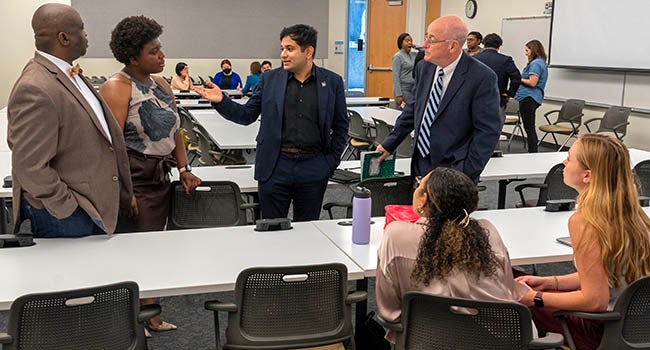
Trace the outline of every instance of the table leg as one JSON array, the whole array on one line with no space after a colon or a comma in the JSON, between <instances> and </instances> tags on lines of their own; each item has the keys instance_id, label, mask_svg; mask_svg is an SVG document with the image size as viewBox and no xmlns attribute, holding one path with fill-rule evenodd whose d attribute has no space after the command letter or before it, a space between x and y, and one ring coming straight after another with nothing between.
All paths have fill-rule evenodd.
<instances>
[{"instance_id":1,"label":"table leg","mask_svg":"<svg viewBox=\"0 0 650 350\"><path fill-rule=\"evenodd\" d=\"M0 198L0 233L4 234L9 233L8 230L8 224L7 226L8 220L8 210L6 206L6 202L5 198Z\"/></svg>"},{"instance_id":2,"label":"table leg","mask_svg":"<svg viewBox=\"0 0 650 350\"><path fill-rule=\"evenodd\" d=\"M357 303L355 305L356 310L355 315L356 321L355 319L355 324L357 327L363 324L365 320L367 312L367 299ZM356 287L358 291L368 291L368 280L365 276L363 279L357 281L357 285Z\"/></svg>"},{"instance_id":3,"label":"table leg","mask_svg":"<svg viewBox=\"0 0 650 350\"><path fill-rule=\"evenodd\" d=\"M499 180L498 183L498 202L497 209L504 209L505 207L506 195L507 184L508 185L510 181L508 180Z\"/></svg>"}]
</instances>

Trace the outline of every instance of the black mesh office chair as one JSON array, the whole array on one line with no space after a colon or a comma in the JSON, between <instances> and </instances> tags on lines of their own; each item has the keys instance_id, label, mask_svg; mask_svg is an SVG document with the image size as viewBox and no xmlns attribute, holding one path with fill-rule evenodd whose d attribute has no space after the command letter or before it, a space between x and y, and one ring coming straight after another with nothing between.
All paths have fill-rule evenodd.
<instances>
[{"instance_id":1,"label":"black mesh office chair","mask_svg":"<svg viewBox=\"0 0 650 350\"><path fill-rule=\"evenodd\" d=\"M592 132L588 125L595 121L600 121L599 128L594 132L599 133L613 133L619 140L623 140L626 134L629 117L631 112L631 107L612 106L607 110L602 118L593 118L584 122L584 125L590 134Z\"/></svg>"},{"instance_id":2,"label":"black mesh office chair","mask_svg":"<svg viewBox=\"0 0 650 350\"><path fill-rule=\"evenodd\" d=\"M139 288L135 282L122 282L109 285L61 292L29 294L15 300L9 313L8 333L0 333L0 342L5 350L19 350L26 349L49 350L128 349L135 350L146 349L146 342L144 334L144 320L160 314L160 307L156 305L148 305L140 309L139 302Z\"/></svg>"},{"instance_id":3,"label":"black mesh office chair","mask_svg":"<svg viewBox=\"0 0 650 350\"><path fill-rule=\"evenodd\" d=\"M386 327L398 333L395 349L423 350L438 349L481 349L485 350L518 349L546 349L560 346L563 342L563 338L560 334L550 333L544 338L533 339L531 315L527 306L513 302L491 302L452 298L417 292L408 292L403 296L401 324L381 323Z\"/></svg>"},{"instance_id":4,"label":"black mesh office chair","mask_svg":"<svg viewBox=\"0 0 650 350\"><path fill-rule=\"evenodd\" d=\"M645 277L636 281L627 287L619 297L612 311L599 313L564 311L560 311L553 314L561 319L566 340L571 349L576 349L574 344L564 316L573 316L591 320L605 321L603 338L598 349L615 349L619 350L634 349L650 349L650 296L650 277Z\"/></svg>"},{"instance_id":5,"label":"black mesh office chair","mask_svg":"<svg viewBox=\"0 0 650 350\"><path fill-rule=\"evenodd\" d=\"M362 181L357 186L365 187L371 191L371 216L385 216L384 206L391 204L396 204L407 205L412 204L413 184L413 176L400 176L402 177L382 178L373 178ZM352 202L329 202L323 205L323 209L328 211L330 219L333 219L333 213L332 209L336 207L341 207L346 208L346 216L351 218L352 212Z\"/></svg>"},{"instance_id":6,"label":"black mesh office chair","mask_svg":"<svg viewBox=\"0 0 650 350\"><path fill-rule=\"evenodd\" d=\"M569 139L578 135L579 129L582 124L583 109L585 104L585 100L569 99L563 105L560 110L553 110L543 114L548 124L539 126L539 130L545 132L544 136L539 140L539 145L550 132L559 151L565 146ZM569 136L560 147L555 135L556 133ZM549 115L557 112L558 116L555 122L550 122Z\"/></svg>"},{"instance_id":7,"label":"black mesh office chair","mask_svg":"<svg viewBox=\"0 0 650 350\"><path fill-rule=\"evenodd\" d=\"M636 179L637 185L637 189L640 196L650 197L650 160L647 160L640 162L634 167L634 171Z\"/></svg>"},{"instance_id":8,"label":"black mesh office chair","mask_svg":"<svg viewBox=\"0 0 650 350\"><path fill-rule=\"evenodd\" d=\"M367 292L358 291L348 294L347 287L347 269L344 264L333 263L320 265L280 267L259 267L246 269L238 275L235 290L235 303L223 303L215 300L205 302L205 308L214 312L216 342L219 349L220 344L218 312L228 312L228 324L224 349L291 349L321 346L343 342L354 348L353 332L351 318L351 304L366 300Z\"/></svg>"},{"instance_id":9,"label":"black mesh office chair","mask_svg":"<svg viewBox=\"0 0 650 350\"><path fill-rule=\"evenodd\" d=\"M516 186L515 189L519 194L521 201L518 206L532 207L533 206L545 206L547 200L566 199L576 199L578 194L576 190L564 184L563 175L564 165L561 163L552 167L547 174L544 183L529 183ZM523 193L523 190L528 188L535 188L539 189L539 195L537 201L526 200Z\"/></svg>"},{"instance_id":10,"label":"black mesh office chair","mask_svg":"<svg viewBox=\"0 0 650 350\"><path fill-rule=\"evenodd\" d=\"M188 195L180 181L173 181L172 186L170 212L167 229L181 229L246 225L248 220L246 210L258 208L258 203L244 203L239 187L236 183L229 181L205 181Z\"/></svg>"}]
</instances>

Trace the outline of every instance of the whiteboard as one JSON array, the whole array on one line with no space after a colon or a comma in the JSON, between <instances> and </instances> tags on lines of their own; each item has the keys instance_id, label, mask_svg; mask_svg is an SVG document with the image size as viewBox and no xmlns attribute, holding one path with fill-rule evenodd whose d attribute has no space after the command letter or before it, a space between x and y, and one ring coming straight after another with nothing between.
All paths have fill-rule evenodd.
<instances>
[{"instance_id":1,"label":"whiteboard","mask_svg":"<svg viewBox=\"0 0 650 350\"><path fill-rule=\"evenodd\" d=\"M629 100L623 99L625 72L612 72L592 70L579 70L550 67L545 93L545 98L569 99L573 98L582 99L591 104L621 105ZM551 17L547 16L533 17L503 18L502 23L502 30L501 35L504 43L500 51L505 54L512 56L520 71L526 66L527 60L524 54L524 45L531 40L536 39L543 43L548 55L550 33ZM624 104L633 107L641 106L636 104ZM645 103L650 109L650 100Z\"/></svg>"}]
</instances>

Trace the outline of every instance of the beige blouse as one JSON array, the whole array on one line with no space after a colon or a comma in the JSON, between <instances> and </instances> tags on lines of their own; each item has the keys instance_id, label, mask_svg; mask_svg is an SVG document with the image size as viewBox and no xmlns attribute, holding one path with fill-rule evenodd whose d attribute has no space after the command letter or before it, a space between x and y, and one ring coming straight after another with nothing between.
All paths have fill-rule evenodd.
<instances>
[{"instance_id":1,"label":"beige blouse","mask_svg":"<svg viewBox=\"0 0 650 350\"><path fill-rule=\"evenodd\" d=\"M376 296L379 316L389 322L399 322L401 313L401 300L404 293L411 291L419 291L451 297L471 299L486 301L512 301L517 302L527 292L527 288L514 281L508 252L495 227L488 220L478 220L479 224L489 233L490 243L502 269L497 270L495 276L478 278L461 272L453 272L445 281L437 280L432 280L428 286L413 285L410 277L415 265L421 236L425 233L425 219L421 218L417 223L394 221L387 226L378 251L378 257L376 281ZM389 332L387 339L394 343L396 334Z\"/></svg>"},{"instance_id":2,"label":"beige blouse","mask_svg":"<svg viewBox=\"0 0 650 350\"><path fill-rule=\"evenodd\" d=\"M172 78L171 83L171 88L177 90L190 90L193 84L188 74L185 79L183 79L178 75L174 75Z\"/></svg>"}]
</instances>

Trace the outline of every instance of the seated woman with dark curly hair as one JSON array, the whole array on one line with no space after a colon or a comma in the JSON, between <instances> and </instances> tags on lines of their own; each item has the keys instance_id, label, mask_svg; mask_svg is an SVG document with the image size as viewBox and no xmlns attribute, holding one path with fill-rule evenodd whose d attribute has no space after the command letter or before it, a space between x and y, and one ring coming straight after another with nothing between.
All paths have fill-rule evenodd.
<instances>
[{"instance_id":1,"label":"seated woman with dark curly hair","mask_svg":"<svg viewBox=\"0 0 650 350\"><path fill-rule=\"evenodd\" d=\"M478 206L478 192L474 183L464 173L448 168L436 168L421 180L413 195L413 209L421 218L415 223L394 221L387 226L379 249L376 282L376 296L379 316L388 322L399 322L402 296L409 291L419 291L451 297L491 301L508 301L517 302L527 291L526 287L514 282L508 252L496 229L489 221L472 219L469 215ZM394 343L396 334L388 333L387 339Z\"/></svg>"}]
</instances>

